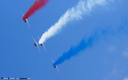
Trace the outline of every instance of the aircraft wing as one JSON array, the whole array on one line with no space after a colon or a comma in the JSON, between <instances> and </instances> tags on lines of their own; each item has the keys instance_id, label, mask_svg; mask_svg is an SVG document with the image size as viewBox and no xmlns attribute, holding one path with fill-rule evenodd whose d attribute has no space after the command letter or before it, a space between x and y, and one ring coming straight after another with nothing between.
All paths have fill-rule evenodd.
<instances>
[{"instance_id":1,"label":"aircraft wing","mask_svg":"<svg viewBox=\"0 0 128 80\"><path fill-rule=\"evenodd\" d=\"M36 43L37 43L35 39L34 39L32 35L32 38L35 44Z\"/></svg>"},{"instance_id":2,"label":"aircraft wing","mask_svg":"<svg viewBox=\"0 0 128 80\"><path fill-rule=\"evenodd\" d=\"M59 74L60 74L60 72L58 68L58 66L56 66L56 68Z\"/></svg>"},{"instance_id":3,"label":"aircraft wing","mask_svg":"<svg viewBox=\"0 0 128 80\"><path fill-rule=\"evenodd\" d=\"M46 51L46 49L43 43L44 50Z\"/></svg>"},{"instance_id":4,"label":"aircraft wing","mask_svg":"<svg viewBox=\"0 0 128 80\"><path fill-rule=\"evenodd\" d=\"M24 16L23 12L20 13Z\"/></svg>"},{"instance_id":5,"label":"aircraft wing","mask_svg":"<svg viewBox=\"0 0 128 80\"><path fill-rule=\"evenodd\" d=\"M51 59L54 64L54 61L51 57Z\"/></svg>"},{"instance_id":6,"label":"aircraft wing","mask_svg":"<svg viewBox=\"0 0 128 80\"><path fill-rule=\"evenodd\" d=\"M26 22L29 28L30 28L30 26L27 18L27 22Z\"/></svg>"},{"instance_id":7,"label":"aircraft wing","mask_svg":"<svg viewBox=\"0 0 128 80\"><path fill-rule=\"evenodd\" d=\"M38 45L37 46L39 53L40 51L40 49Z\"/></svg>"}]
</instances>

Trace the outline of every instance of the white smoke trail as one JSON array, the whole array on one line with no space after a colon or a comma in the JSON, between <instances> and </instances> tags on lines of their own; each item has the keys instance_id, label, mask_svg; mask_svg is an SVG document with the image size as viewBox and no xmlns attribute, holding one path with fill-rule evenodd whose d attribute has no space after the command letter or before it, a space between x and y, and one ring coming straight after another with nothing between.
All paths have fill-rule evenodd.
<instances>
[{"instance_id":1,"label":"white smoke trail","mask_svg":"<svg viewBox=\"0 0 128 80\"><path fill-rule=\"evenodd\" d=\"M106 4L106 0L90 0L84 1L86 0L80 0L76 6L71 8L72 9L68 9L65 14L61 17L60 18L58 21L59 22L54 23L56 24L52 26L43 34L42 35L40 41L39 39L39 44L40 44L44 43L47 39L53 36L59 32L59 30L61 30L64 26L65 25L70 21L72 21L76 19L80 19L83 17L81 16L91 11L93 7L97 6L98 5L102 5Z\"/></svg>"}]
</instances>

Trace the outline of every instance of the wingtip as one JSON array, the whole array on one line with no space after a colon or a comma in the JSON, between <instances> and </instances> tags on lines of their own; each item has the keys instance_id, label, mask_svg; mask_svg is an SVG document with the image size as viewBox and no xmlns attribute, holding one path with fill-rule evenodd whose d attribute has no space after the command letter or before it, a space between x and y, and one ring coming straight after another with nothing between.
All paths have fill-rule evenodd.
<instances>
[{"instance_id":1,"label":"wingtip","mask_svg":"<svg viewBox=\"0 0 128 80\"><path fill-rule=\"evenodd\" d=\"M58 68L56 68L59 74L60 74L60 72L58 66L55 66Z\"/></svg>"},{"instance_id":2,"label":"wingtip","mask_svg":"<svg viewBox=\"0 0 128 80\"><path fill-rule=\"evenodd\" d=\"M27 24L30 30L30 25L28 21L27 20Z\"/></svg>"},{"instance_id":3,"label":"wingtip","mask_svg":"<svg viewBox=\"0 0 128 80\"><path fill-rule=\"evenodd\" d=\"M23 12L20 13L24 16Z\"/></svg>"},{"instance_id":4,"label":"wingtip","mask_svg":"<svg viewBox=\"0 0 128 80\"><path fill-rule=\"evenodd\" d=\"M46 48L43 42L43 46L46 53L47 52Z\"/></svg>"}]
</instances>

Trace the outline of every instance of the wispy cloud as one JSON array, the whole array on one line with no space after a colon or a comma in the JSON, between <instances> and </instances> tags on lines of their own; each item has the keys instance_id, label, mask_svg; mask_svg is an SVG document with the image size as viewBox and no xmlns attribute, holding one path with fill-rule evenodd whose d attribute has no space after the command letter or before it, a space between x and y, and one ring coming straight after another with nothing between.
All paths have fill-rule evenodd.
<instances>
[{"instance_id":1,"label":"wispy cloud","mask_svg":"<svg viewBox=\"0 0 128 80\"><path fill-rule=\"evenodd\" d=\"M108 51L111 52L115 51L116 49L116 47L112 45L111 44L108 48Z\"/></svg>"},{"instance_id":2,"label":"wispy cloud","mask_svg":"<svg viewBox=\"0 0 128 80\"><path fill-rule=\"evenodd\" d=\"M128 57L128 49L127 49L123 51L123 53L124 57Z\"/></svg>"},{"instance_id":3,"label":"wispy cloud","mask_svg":"<svg viewBox=\"0 0 128 80\"><path fill-rule=\"evenodd\" d=\"M42 34L40 41L39 39L39 44L46 42L47 39L55 35L69 22L74 20L78 20L82 18L83 15L88 13L91 12L94 7L103 5L107 3L106 0L80 0L76 6L69 9L68 9L64 15L62 15L58 21L59 22L57 22L46 31Z\"/></svg>"},{"instance_id":4,"label":"wispy cloud","mask_svg":"<svg viewBox=\"0 0 128 80\"><path fill-rule=\"evenodd\" d=\"M122 80L128 80L128 77L127 77Z\"/></svg>"}]
</instances>

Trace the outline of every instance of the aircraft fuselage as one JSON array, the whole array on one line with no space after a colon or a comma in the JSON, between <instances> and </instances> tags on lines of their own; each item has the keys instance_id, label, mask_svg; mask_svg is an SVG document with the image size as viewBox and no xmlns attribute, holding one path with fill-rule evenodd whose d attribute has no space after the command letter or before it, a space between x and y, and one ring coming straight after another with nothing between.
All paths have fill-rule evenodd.
<instances>
[{"instance_id":1,"label":"aircraft fuselage","mask_svg":"<svg viewBox=\"0 0 128 80\"><path fill-rule=\"evenodd\" d=\"M55 68L56 68L56 66L52 66Z\"/></svg>"},{"instance_id":2,"label":"aircraft fuselage","mask_svg":"<svg viewBox=\"0 0 128 80\"><path fill-rule=\"evenodd\" d=\"M39 44L42 46L43 46L43 44Z\"/></svg>"},{"instance_id":3,"label":"aircraft fuselage","mask_svg":"<svg viewBox=\"0 0 128 80\"><path fill-rule=\"evenodd\" d=\"M34 44L35 48L37 45L35 42Z\"/></svg>"}]
</instances>

